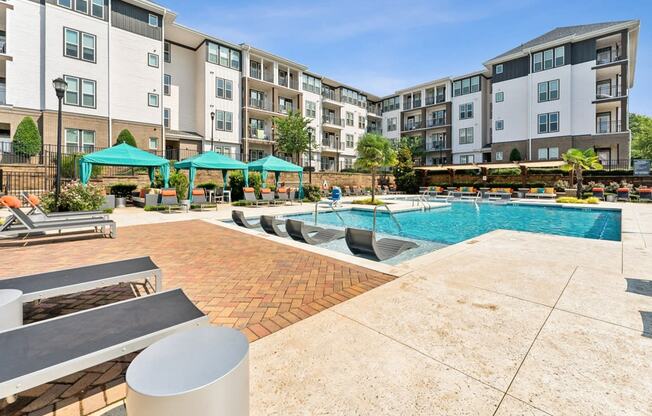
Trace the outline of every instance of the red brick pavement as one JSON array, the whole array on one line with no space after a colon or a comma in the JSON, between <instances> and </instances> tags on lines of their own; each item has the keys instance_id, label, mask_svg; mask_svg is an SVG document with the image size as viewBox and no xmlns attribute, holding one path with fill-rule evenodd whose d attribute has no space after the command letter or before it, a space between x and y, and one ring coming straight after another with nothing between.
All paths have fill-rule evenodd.
<instances>
[{"instance_id":1,"label":"red brick pavement","mask_svg":"<svg viewBox=\"0 0 652 416\"><path fill-rule=\"evenodd\" d=\"M0 273L1 277L148 255L162 268L164 289L181 287L187 295L210 319L213 324L238 328L252 341L258 339L389 281L395 277L357 266L199 221L179 222L121 228L117 239L91 239L2 250L3 258L11 259ZM50 414L63 415L86 415L125 397L124 374L133 354L39 387L20 395L18 401L12 405L0 402L0 415ZM25 320L31 322L128 298L146 290L142 285L122 285L54 299L26 306Z\"/></svg>"}]
</instances>

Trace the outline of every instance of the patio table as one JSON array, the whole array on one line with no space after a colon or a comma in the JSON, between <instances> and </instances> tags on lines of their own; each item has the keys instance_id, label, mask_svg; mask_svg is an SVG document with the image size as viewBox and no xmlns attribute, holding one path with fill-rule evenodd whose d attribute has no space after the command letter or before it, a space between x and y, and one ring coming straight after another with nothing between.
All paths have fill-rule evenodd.
<instances>
[{"instance_id":1,"label":"patio table","mask_svg":"<svg viewBox=\"0 0 652 416\"><path fill-rule=\"evenodd\" d=\"M134 359L127 370L126 379L128 390L126 402L128 416L162 416L191 415L195 416L222 415L244 416L249 414L249 345L245 336L235 329L222 327L203 327L174 334L151 345Z\"/></svg>"},{"instance_id":2,"label":"patio table","mask_svg":"<svg viewBox=\"0 0 652 416\"><path fill-rule=\"evenodd\" d=\"M21 326L23 323L23 305L22 298L23 294L22 291L14 289L0 289L0 331Z\"/></svg>"}]
</instances>

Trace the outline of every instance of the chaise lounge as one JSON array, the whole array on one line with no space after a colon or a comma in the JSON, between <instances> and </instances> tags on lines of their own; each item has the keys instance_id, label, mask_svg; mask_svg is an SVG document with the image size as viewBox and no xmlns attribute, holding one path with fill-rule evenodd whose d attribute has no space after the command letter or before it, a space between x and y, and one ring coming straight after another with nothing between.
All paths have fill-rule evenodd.
<instances>
[{"instance_id":1,"label":"chaise lounge","mask_svg":"<svg viewBox=\"0 0 652 416\"><path fill-rule=\"evenodd\" d=\"M350 251L355 255L378 261L383 261L396 256L410 249L418 247L416 243L404 240L389 238L384 238L376 240L374 231L351 228L346 228L345 233L345 237L347 245Z\"/></svg>"},{"instance_id":2,"label":"chaise lounge","mask_svg":"<svg viewBox=\"0 0 652 416\"><path fill-rule=\"evenodd\" d=\"M34 215L41 216L47 220L55 220L59 221L68 219L72 219L88 217L99 217L108 219L108 215L102 211L85 211L63 212L55 212L49 213L44 210L40 204L40 200L37 196L29 194L26 192L22 192L21 195L26 202L30 205L31 209L27 213L28 217Z\"/></svg>"},{"instance_id":3,"label":"chaise lounge","mask_svg":"<svg viewBox=\"0 0 652 416\"><path fill-rule=\"evenodd\" d=\"M257 206L261 204L269 204L269 201L266 201L262 199L257 199L255 193L255 189L251 187L244 187L243 190L245 201L251 202L255 204L255 206Z\"/></svg>"},{"instance_id":4,"label":"chaise lounge","mask_svg":"<svg viewBox=\"0 0 652 416\"><path fill-rule=\"evenodd\" d=\"M557 197L554 187L548 187L544 188L530 188L529 192L525 194L525 198L535 198L539 199L542 198L546 198L553 199Z\"/></svg>"},{"instance_id":5,"label":"chaise lounge","mask_svg":"<svg viewBox=\"0 0 652 416\"><path fill-rule=\"evenodd\" d=\"M326 243L338 239L343 238L345 234L343 230L327 229L308 225L302 221L287 219L286 222L286 231L293 240L300 241L312 245L316 245Z\"/></svg>"},{"instance_id":6,"label":"chaise lounge","mask_svg":"<svg viewBox=\"0 0 652 416\"><path fill-rule=\"evenodd\" d=\"M290 235L281 229L277 226L283 224L283 220L277 220L274 216L268 215L262 215L260 218L260 224L263 229L266 233L280 237L287 237Z\"/></svg>"},{"instance_id":7,"label":"chaise lounge","mask_svg":"<svg viewBox=\"0 0 652 416\"><path fill-rule=\"evenodd\" d=\"M213 208L218 209L218 204L209 202L206 197L205 192L201 189L193 189L192 194L192 200L191 204L192 208L198 207L201 212L205 208Z\"/></svg>"}]
</instances>

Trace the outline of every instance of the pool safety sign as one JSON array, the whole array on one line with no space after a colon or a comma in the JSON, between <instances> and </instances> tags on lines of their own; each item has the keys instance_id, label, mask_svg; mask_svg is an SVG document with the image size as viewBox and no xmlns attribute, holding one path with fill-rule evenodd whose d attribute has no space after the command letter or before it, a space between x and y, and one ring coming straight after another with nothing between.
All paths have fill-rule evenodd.
<instances>
[{"instance_id":1,"label":"pool safety sign","mask_svg":"<svg viewBox=\"0 0 652 416\"><path fill-rule=\"evenodd\" d=\"M640 159L642 160L633 160L633 167L634 175L637 176L650 176L651 162L650 160L644 160Z\"/></svg>"}]
</instances>

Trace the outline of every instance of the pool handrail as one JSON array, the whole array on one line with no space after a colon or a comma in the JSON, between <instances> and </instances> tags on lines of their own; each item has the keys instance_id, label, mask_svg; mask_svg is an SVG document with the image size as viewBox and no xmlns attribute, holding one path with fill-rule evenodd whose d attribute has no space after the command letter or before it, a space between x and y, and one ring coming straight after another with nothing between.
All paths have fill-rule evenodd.
<instances>
[{"instance_id":1,"label":"pool handrail","mask_svg":"<svg viewBox=\"0 0 652 416\"><path fill-rule=\"evenodd\" d=\"M378 205L374 207L373 212L373 225L372 229L375 233L376 229L376 217L378 208L384 208L389 212L390 216L394 221L400 233L402 230L402 228L399 222L396 218L394 214L388 206L387 204L384 205Z\"/></svg>"},{"instance_id":2,"label":"pool handrail","mask_svg":"<svg viewBox=\"0 0 652 416\"><path fill-rule=\"evenodd\" d=\"M320 205L326 204L337 217L339 218L343 225L346 225L345 222L341 216L335 209L333 205L330 201L326 201L320 200L315 203L315 205L314 224L317 225L318 223L318 213L319 213L318 209Z\"/></svg>"}]
</instances>

